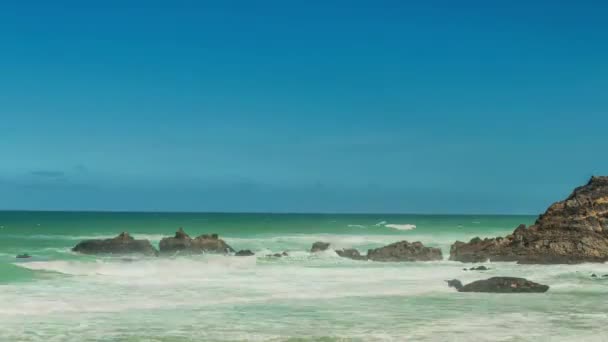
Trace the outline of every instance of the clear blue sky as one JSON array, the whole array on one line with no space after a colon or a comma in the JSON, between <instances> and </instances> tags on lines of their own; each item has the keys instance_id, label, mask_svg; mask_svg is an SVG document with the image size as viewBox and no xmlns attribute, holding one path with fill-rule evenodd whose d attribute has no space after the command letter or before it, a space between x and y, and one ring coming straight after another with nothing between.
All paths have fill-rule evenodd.
<instances>
[{"instance_id":1,"label":"clear blue sky","mask_svg":"<svg viewBox=\"0 0 608 342\"><path fill-rule=\"evenodd\" d=\"M537 213L594 174L608 174L608 2L598 1L105 1L3 1L0 5L0 209L18 209L345 212L510 213Z\"/></svg>"}]
</instances>

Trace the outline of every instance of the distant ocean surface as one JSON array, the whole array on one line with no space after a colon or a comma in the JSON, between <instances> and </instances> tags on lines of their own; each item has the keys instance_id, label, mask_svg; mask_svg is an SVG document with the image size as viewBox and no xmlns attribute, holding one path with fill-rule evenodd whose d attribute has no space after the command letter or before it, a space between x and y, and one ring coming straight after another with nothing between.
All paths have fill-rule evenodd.
<instances>
[{"instance_id":1,"label":"distant ocean surface","mask_svg":"<svg viewBox=\"0 0 608 342\"><path fill-rule=\"evenodd\" d=\"M608 341L608 279L592 279L591 274L608 274L608 264L538 266L509 263L486 263L492 270L485 272L462 271L473 265L447 261L450 245L457 240L467 241L473 237L505 236L521 223L532 224L534 216L361 215L132 213L0 212L0 341L574 341ZM203 233L216 233L235 249L250 249L258 254L254 257L207 256L143 258L128 261L118 257L99 257L79 255L69 251L75 244L84 239L113 237L126 230L136 238L149 239L156 247L161 237L172 236L180 226L193 237ZM361 252L401 240L416 241L443 249L445 260L437 262L385 263L352 260L339 257L331 250L316 255L308 252L314 241L330 242L333 248L358 248ZM551 286L549 292L542 294L495 294L459 293L445 285L444 279L459 278L465 283L493 276L519 276ZM263 255L288 251L289 257L267 258ZM32 255L31 259L15 259L21 252Z\"/></svg>"}]
</instances>

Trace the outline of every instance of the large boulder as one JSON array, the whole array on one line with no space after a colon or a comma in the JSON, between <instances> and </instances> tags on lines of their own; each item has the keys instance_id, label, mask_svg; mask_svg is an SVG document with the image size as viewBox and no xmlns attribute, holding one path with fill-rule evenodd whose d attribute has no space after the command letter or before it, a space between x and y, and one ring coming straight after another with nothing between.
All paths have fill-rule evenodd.
<instances>
[{"instance_id":1,"label":"large boulder","mask_svg":"<svg viewBox=\"0 0 608 342\"><path fill-rule=\"evenodd\" d=\"M217 234L207 235L201 235L193 239L180 228L176 233L174 237L167 237L160 240L159 247L161 253L180 254L201 254L206 253L227 254L235 251L225 241L219 238Z\"/></svg>"},{"instance_id":2,"label":"large boulder","mask_svg":"<svg viewBox=\"0 0 608 342\"><path fill-rule=\"evenodd\" d=\"M448 286L456 288L460 292L480 292L503 293L533 293L546 292L549 288L549 286L536 283L523 278L509 277L493 277L488 279L475 281L463 286L461 282L456 279L447 281Z\"/></svg>"},{"instance_id":3,"label":"large boulder","mask_svg":"<svg viewBox=\"0 0 608 342\"><path fill-rule=\"evenodd\" d=\"M441 249L425 246L419 241L411 243L407 241L401 241L379 248L368 250L367 259L375 261L381 261L385 262L390 261L426 261L441 260L443 259Z\"/></svg>"},{"instance_id":4,"label":"large boulder","mask_svg":"<svg viewBox=\"0 0 608 342\"><path fill-rule=\"evenodd\" d=\"M310 251L312 253L323 251L327 250L329 248L330 244L325 242L318 241L314 243L313 244Z\"/></svg>"},{"instance_id":5,"label":"large boulder","mask_svg":"<svg viewBox=\"0 0 608 342\"><path fill-rule=\"evenodd\" d=\"M86 240L78 243L71 251L87 254L132 254L157 255L158 251L154 248L148 240L136 240L126 232L122 232L116 237L109 239L98 239Z\"/></svg>"},{"instance_id":6,"label":"large boulder","mask_svg":"<svg viewBox=\"0 0 608 342\"><path fill-rule=\"evenodd\" d=\"M520 225L513 233L505 237L487 239L474 238L467 243L458 241L451 246L450 253L450 260L465 262L502 261L515 261L519 263L536 264L572 264L586 262L603 262L608 261L608 176L593 177L586 185L576 188L570 196L564 200L551 205L544 214L540 215L534 224L528 228L524 225Z\"/></svg>"}]
</instances>

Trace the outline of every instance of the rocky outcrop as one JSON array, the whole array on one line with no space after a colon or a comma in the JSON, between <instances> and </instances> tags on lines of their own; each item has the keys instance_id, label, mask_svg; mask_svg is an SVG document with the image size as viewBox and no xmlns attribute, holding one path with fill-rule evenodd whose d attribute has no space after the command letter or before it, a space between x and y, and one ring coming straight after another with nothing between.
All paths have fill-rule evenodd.
<instances>
[{"instance_id":1,"label":"rocky outcrop","mask_svg":"<svg viewBox=\"0 0 608 342\"><path fill-rule=\"evenodd\" d=\"M201 235L193 239L180 228L176 233L174 237L163 238L159 244L160 253L181 254L201 254L206 253L227 254L235 251L225 241L219 238L217 234L207 235Z\"/></svg>"},{"instance_id":2,"label":"rocky outcrop","mask_svg":"<svg viewBox=\"0 0 608 342\"><path fill-rule=\"evenodd\" d=\"M251 251L252 250L240 250L234 254L236 255L234 256L252 256L256 254Z\"/></svg>"},{"instance_id":3,"label":"rocky outcrop","mask_svg":"<svg viewBox=\"0 0 608 342\"><path fill-rule=\"evenodd\" d=\"M465 262L502 261L515 261L519 263L536 264L573 264L585 262L603 262L608 261L608 176L593 177L586 185L576 188L570 196L564 200L551 205L544 214L540 215L534 224L527 228L524 224L517 227L512 234L505 237L487 239L474 238L467 243L458 241L451 246L450 253L450 260Z\"/></svg>"},{"instance_id":4,"label":"rocky outcrop","mask_svg":"<svg viewBox=\"0 0 608 342\"><path fill-rule=\"evenodd\" d=\"M480 292L503 293L535 293L546 292L549 288L549 286L536 283L523 278L509 277L493 277L488 279L475 281L463 286L461 282L456 279L447 281L448 286L456 288L460 292Z\"/></svg>"},{"instance_id":5,"label":"rocky outcrop","mask_svg":"<svg viewBox=\"0 0 608 342\"><path fill-rule=\"evenodd\" d=\"M413 261L421 261L442 260L442 254L439 248L426 247L420 242L415 242L411 243L407 241L401 241L382 247L368 250L367 255L361 255L357 249L349 248L335 251L338 256L355 260L368 260L386 262ZM312 244L311 252L325 251L331 247L329 243L319 241Z\"/></svg>"},{"instance_id":6,"label":"rocky outcrop","mask_svg":"<svg viewBox=\"0 0 608 342\"><path fill-rule=\"evenodd\" d=\"M116 237L109 239L98 239L86 240L79 243L72 249L72 251L86 254L132 254L157 255L158 251L154 248L148 240L136 240L126 232L123 232Z\"/></svg>"},{"instance_id":7,"label":"rocky outcrop","mask_svg":"<svg viewBox=\"0 0 608 342\"><path fill-rule=\"evenodd\" d=\"M440 248L426 247L419 241L411 243L407 241L401 241L379 248L368 250L367 257L369 260L386 262L389 261L425 261L442 260L442 253Z\"/></svg>"},{"instance_id":8,"label":"rocky outcrop","mask_svg":"<svg viewBox=\"0 0 608 342\"><path fill-rule=\"evenodd\" d=\"M330 243L323 242L319 241L318 241L314 243L313 244L310 251L312 253L313 253L321 251L324 251L328 249L330 245Z\"/></svg>"}]
</instances>

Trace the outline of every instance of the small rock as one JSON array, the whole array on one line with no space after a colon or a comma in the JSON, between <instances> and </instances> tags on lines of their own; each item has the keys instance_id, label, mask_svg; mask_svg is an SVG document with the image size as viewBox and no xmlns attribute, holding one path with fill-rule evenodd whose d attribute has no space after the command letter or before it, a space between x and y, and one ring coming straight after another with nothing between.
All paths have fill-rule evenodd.
<instances>
[{"instance_id":1,"label":"small rock","mask_svg":"<svg viewBox=\"0 0 608 342\"><path fill-rule=\"evenodd\" d=\"M24 254L20 254L16 256L16 258L23 259L27 258L31 258L31 256L29 254L25 253Z\"/></svg>"},{"instance_id":2,"label":"small rock","mask_svg":"<svg viewBox=\"0 0 608 342\"><path fill-rule=\"evenodd\" d=\"M366 256L362 256L359 252L358 250L354 249L350 248L352 249L347 249L337 250L336 253L337 254L341 257L347 258L355 260L366 260L367 258Z\"/></svg>"},{"instance_id":3,"label":"small rock","mask_svg":"<svg viewBox=\"0 0 608 342\"><path fill-rule=\"evenodd\" d=\"M479 292L502 293L535 293L546 292L549 288L549 286L536 283L523 278L509 277L495 277L484 280L478 280L463 286L459 279L447 280L448 286L456 288L460 292Z\"/></svg>"},{"instance_id":4,"label":"small rock","mask_svg":"<svg viewBox=\"0 0 608 342\"><path fill-rule=\"evenodd\" d=\"M482 265L483 266L473 267L468 270L475 271L485 271L490 269L488 268L487 267Z\"/></svg>"},{"instance_id":5,"label":"small rock","mask_svg":"<svg viewBox=\"0 0 608 342\"><path fill-rule=\"evenodd\" d=\"M256 254L251 251L252 250L239 250L236 254L235 252L235 256L252 256Z\"/></svg>"},{"instance_id":6,"label":"small rock","mask_svg":"<svg viewBox=\"0 0 608 342\"><path fill-rule=\"evenodd\" d=\"M313 244L310 251L312 253L313 253L321 251L324 251L328 249L330 245L330 243L322 242L323 241L318 241L314 243Z\"/></svg>"}]
</instances>

